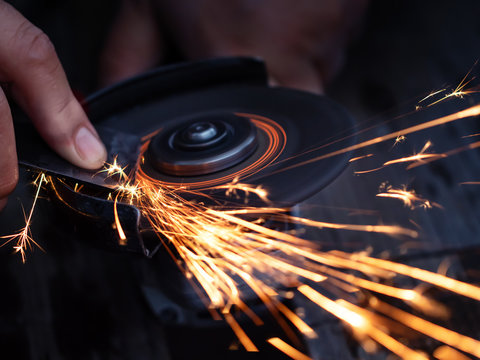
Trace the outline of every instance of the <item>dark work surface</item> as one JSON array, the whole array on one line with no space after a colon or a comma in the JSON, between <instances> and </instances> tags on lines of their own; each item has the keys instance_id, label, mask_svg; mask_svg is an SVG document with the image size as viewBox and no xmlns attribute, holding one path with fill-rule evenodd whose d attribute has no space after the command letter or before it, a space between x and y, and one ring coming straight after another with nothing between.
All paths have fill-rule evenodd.
<instances>
[{"instance_id":1,"label":"dark work surface","mask_svg":"<svg viewBox=\"0 0 480 360\"><path fill-rule=\"evenodd\" d=\"M78 359L87 360L108 359L169 359L167 347L174 351L186 351L195 356L201 339L206 338L210 347L215 348L217 334L205 332L191 334L162 327L145 300L140 287L139 267L149 269L150 260L102 252L75 241L57 230L59 220L48 200L43 200L34 218L33 233L46 252L36 250L29 254L25 266L8 246L0 248L0 359L28 359L37 360ZM325 221L398 224L420 228L420 237L416 242L348 232L311 230L305 236L322 242L325 249L360 250L370 246L378 256L387 253L394 259L432 270L448 263L448 275L475 283L480 282L480 185L459 185L466 181L480 181L480 151L474 150L407 171L404 165L393 166L371 174L355 176L354 171L372 168L385 161L419 151L426 140L432 140L436 152L447 151L472 141L461 137L480 132L478 118L408 136L405 142L392 148L393 141L366 149L357 155L375 153L374 157L352 164L334 183L299 207L302 215ZM398 117L413 110L418 100L435 90L458 83L473 65L479 56L480 24L477 19L480 8L477 1L440 2L433 1L374 1L366 19L365 30L351 49L345 69L331 86L329 95L342 104L357 118L361 128L377 126L360 137L369 138L459 109L474 101L474 97L456 100L411 116ZM73 85L84 93L94 90L96 51L101 45L102 37L93 35L104 30L108 21L108 5L98 6L92 0L82 5L78 2L38 1L34 10L29 10L32 18L43 7L48 15L39 17L38 25L45 25L57 47ZM319 339L309 344L311 355L319 359L385 359L387 353L366 354L352 339L338 321L305 304L298 304L305 308L306 317L319 333ZM448 325L475 338L480 338L478 319L480 312L478 304L441 293L440 298L451 307L453 315ZM440 204L442 208L410 210L395 200L375 198L380 184L386 181L396 187L406 184L428 199ZM27 184L29 176L24 176L7 208L0 216L1 234L9 234L23 225L18 197L28 209L32 188ZM64 28L73 25L79 29L90 26L87 36L78 38L73 49ZM91 15L99 12L105 15L103 24L92 26ZM231 357L244 358L244 354L233 351ZM344 209L363 209L362 214ZM472 75L479 75L479 69L474 69Z\"/></svg>"}]
</instances>

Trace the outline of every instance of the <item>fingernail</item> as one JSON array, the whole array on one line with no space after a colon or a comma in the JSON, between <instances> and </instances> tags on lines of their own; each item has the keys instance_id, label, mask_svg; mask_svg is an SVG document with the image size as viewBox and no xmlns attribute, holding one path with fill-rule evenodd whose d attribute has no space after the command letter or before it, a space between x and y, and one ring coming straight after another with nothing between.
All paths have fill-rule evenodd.
<instances>
[{"instance_id":1,"label":"fingernail","mask_svg":"<svg viewBox=\"0 0 480 360\"><path fill-rule=\"evenodd\" d=\"M75 136L75 145L78 155L91 166L100 167L103 163L106 157L106 150L104 146L98 138L98 137L93 134L91 130L86 127L81 127L77 132Z\"/></svg>"}]
</instances>

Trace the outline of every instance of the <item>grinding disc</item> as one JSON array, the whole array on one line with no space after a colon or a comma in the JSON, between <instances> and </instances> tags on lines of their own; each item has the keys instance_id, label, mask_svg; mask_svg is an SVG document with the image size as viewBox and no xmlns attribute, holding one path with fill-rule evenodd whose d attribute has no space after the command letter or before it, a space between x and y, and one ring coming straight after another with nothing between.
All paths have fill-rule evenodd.
<instances>
[{"instance_id":1,"label":"grinding disc","mask_svg":"<svg viewBox=\"0 0 480 360\"><path fill-rule=\"evenodd\" d=\"M352 144L353 137L348 137L344 140L335 143L334 140L344 137L353 126L353 120L344 109L326 97L295 90L253 85L224 85L164 97L147 101L136 106L110 115L100 120L100 125L120 131L145 137L153 134L157 135L166 129L170 129L190 118L197 116L203 118L215 117L219 114L233 114L247 118L253 123L257 130L258 146L246 159L223 170L196 176L173 175L153 168L147 161L140 170L168 185L179 185L195 189L205 189L230 182L237 178L246 183L263 186L269 193L269 200L284 205L291 205L301 201L323 188L335 178L347 164L347 154L299 166L299 164L321 155ZM125 92L135 91L135 85L118 90Z\"/></svg>"}]
</instances>

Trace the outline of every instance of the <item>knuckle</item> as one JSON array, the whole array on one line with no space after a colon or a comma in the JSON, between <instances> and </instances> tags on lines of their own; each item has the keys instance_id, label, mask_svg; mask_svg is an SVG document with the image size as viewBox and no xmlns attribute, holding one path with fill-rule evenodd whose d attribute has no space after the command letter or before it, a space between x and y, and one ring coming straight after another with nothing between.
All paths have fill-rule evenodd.
<instances>
[{"instance_id":1,"label":"knuckle","mask_svg":"<svg viewBox=\"0 0 480 360\"><path fill-rule=\"evenodd\" d=\"M4 2L6 1L0 0L0 12L2 12L7 10L9 6L8 3Z\"/></svg>"},{"instance_id":2,"label":"knuckle","mask_svg":"<svg viewBox=\"0 0 480 360\"><path fill-rule=\"evenodd\" d=\"M12 39L15 48L17 49L22 60L30 64L38 64L42 65L50 62L56 55L54 47L48 36L38 28L26 20L18 26L18 27Z\"/></svg>"},{"instance_id":3,"label":"knuckle","mask_svg":"<svg viewBox=\"0 0 480 360\"><path fill-rule=\"evenodd\" d=\"M54 47L48 36L44 33L38 30L37 34L34 35L29 39L27 55L27 59L35 63L48 63L52 58L56 56Z\"/></svg>"}]
</instances>

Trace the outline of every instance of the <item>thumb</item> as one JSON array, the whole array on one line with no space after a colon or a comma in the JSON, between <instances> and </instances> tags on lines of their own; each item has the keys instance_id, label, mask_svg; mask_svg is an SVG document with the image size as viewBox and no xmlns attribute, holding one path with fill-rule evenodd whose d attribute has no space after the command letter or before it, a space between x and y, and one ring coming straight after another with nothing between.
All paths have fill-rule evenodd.
<instances>
[{"instance_id":1,"label":"thumb","mask_svg":"<svg viewBox=\"0 0 480 360\"><path fill-rule=\"evenodd\" d=\"M19 13L7 3L0 0L0 80L8 85L11 94L30 117L40 133L50 146L66 159L78 166L88 169L95 169L101 167L106 157L106 151L97 134L82 108L74 96L70 88L65 74L51 42L43 32L30 23ZM6 135L1 142L5 155L3 160L11 161L0 168L3 172L5 168L13 169L12 161L17 162L14 154L15 144L12 140L13 130L2 125L0 129L0 134ZM2 106L0 119L2 124L10 123L5 114L10 112L7 106ZM7 143L13 146L13 153L5 153Z\"/></svg>"}]
</instances>

